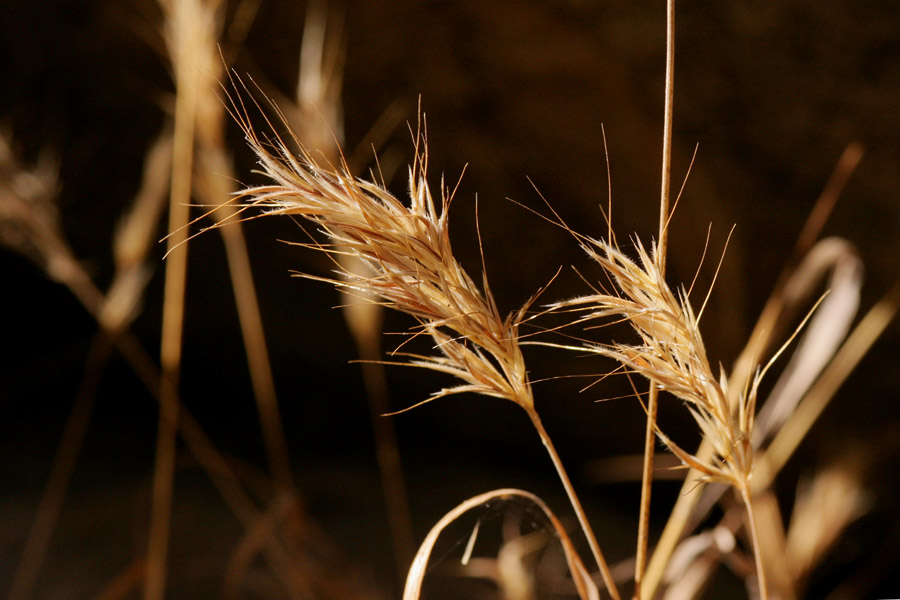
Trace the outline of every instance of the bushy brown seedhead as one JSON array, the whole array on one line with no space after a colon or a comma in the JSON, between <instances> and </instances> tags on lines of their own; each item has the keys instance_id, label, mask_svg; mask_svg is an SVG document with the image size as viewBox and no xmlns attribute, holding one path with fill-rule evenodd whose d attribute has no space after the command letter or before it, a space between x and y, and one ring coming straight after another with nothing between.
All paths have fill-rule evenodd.
<instances>
[{"instance_id":1,"label":"bushy brown seedhead","mask_svg":"<svg viewBox=\"0 0 900 600\"><path fill-rule=\"evenodd\" d=\"M457 393L473 392L506 399L529 408L534 404L517 334L527 306L505 318L500 315L485 278L482 291L453 256L448 227L448 211L453 195L442 183L440 202L436 202L426 179L427 159L424 133L416 133L416 158L409 170L409 206L397 199L381 184L353 177L346 165L322 164L293 137L292 141L302 149L296 156L281 137L262 140L250 125L245 113L239 120L265 174L273 182L245 190L240 199L250 206L265 208L271 214L298 215L315 224L327 237L327 242L310 245L334 256L342 254L358 257L372 268L372 276L346 270L335 260L338 277L315 277L361 297L371 296L384 305L412 315L419 321L419 331L432 337L441 356L410 355L411 364L454 375L465 383L438 391L430 399Z\"/></svg>"},{"instance_id":2,"label":"bushy brown seedhead","mask_svg":"<svg viewBox=\"0 0 900 600\"><path fill-rule=\"evenodd\" d=\"M752 466L752 450L748 442L752 427L759 375L750 388L738 395L738 406L729 406L728 381L722 368L717 378L710 364L699 328L702 310L695 312L684 289L673 290L666 282L655 259L656 245L648 251L637 238L634 243L639 261L632 260L612 242L583 238L582 245L591 258L601 265L617 289L610 294L602 291L552 305L555 310L573 309L587 312L577 320L583 322L601 319L626 320L640 337L640 343L587 344L589 350L617 361L629 371L644 376L665 391L683 400L698 424L704 437L714 446L715 454L711 460L703 461L681 449L657 427L658 435L669 448L687 464L712 479L722 480L740 488L744 487Z\"/></svg>"}]
</instances>

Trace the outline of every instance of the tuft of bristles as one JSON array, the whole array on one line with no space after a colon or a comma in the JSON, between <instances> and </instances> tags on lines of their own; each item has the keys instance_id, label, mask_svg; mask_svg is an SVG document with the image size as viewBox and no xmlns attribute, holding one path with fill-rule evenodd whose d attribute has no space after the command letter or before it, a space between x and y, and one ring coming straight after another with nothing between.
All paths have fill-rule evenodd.
<instances>
[{"instance_id":1,"label":"tuft of bristles","mask_svg":"<svg viewBox=\"0 0 900 600\"><path fill-rule=\"evenodd\" d=\"M687 465L694 468L711 480L720 480L744 490L752 468L752 448L749 442L753 426L758 385L765 369L758 372L749 388L736 395L739 401L734 406L729 403L728 380L721 366L717 378L708 359L699 326L703 310L695 312L684 289L672 290L662 275L655 257L657 249L654 243L649 252L638 239L633 240L639 261L631 260L615 243L581 237L582 248L604 269L618 290L612 293L599 292L552 305L551 310L587 311L576 322L583 322L611 318L628 322L640 338L640 343L588 344L583 348L619 362L629 372L636 373L655 383L661 391L666 391L684 401L704 436L713 446L715 453L710 459L704 460L683 450L657 427L657 434L667 447Z\"/></svg>"},{"instance_id":2,"label":"tuft of bristles","mask_svg":"<svg viewBox=\"0 0 900 600\"><path fill-rule=\"evenodd\" d=\"M244 106L235 115L271 184L249 188L237 199L245 205L266 209L269 214L298 215L313 223L328 238L328 242L308 244L333 256L350 255L371 266L371 275L348 270L335 259L336 277L303 276L326 281L347 292L409 314L419 320L419 333L431 336L441 354L436 356L407 355L411 364L454 375L465 383L435 392L427 401L452 394L473 392L506 399L532 409L533 397L519 342L519 327L530 304L504 318L500 315L485 277L482 292L453 255L449 236L448 211L454 194L441 183L440 211L427 182L427 156L425 133L415 133L416 157L409 171L409 207L392 195L383 185L353 177L343 159L340 167L321 163L290 133L300 152L296 156L280 137L262 140L250 125Z\"/></svg>"}]
</instances>

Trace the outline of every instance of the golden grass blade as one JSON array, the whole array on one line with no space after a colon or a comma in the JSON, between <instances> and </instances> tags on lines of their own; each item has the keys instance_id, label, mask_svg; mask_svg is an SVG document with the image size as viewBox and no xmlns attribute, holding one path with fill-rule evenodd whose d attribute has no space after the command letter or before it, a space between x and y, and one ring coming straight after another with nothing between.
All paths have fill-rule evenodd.
<instances>
[{"instance_id":1,"label":"golden grass blade","mask_svg":"<svg viewBox=\"0 0 900 600\"><path fill-rule=\"evenodd\" d=\"M416 554L408 573L403 596L403 600L416 600L420 597L429 560L434 546L444 529L467 512L493 500L515 497L527 500L539 508L551 522L563 548L573 581L582 600L591 600L599 598L599 592L589 576L562 524L554 514L540 498L526 491L514 489L497 489L468 499L447 513L432 527Z\"/></svg>"},{"instance_id":2,"label":"golden grass blade","mask_svg":"<svg viewBox=\"0 0 900 600\"><path fill-rule=\"evenodd\" d=\"M145 600L164 600L166 586L169 532L171 515L175 453L176 425L178 421L178 405L176 400L179 384L188 250L187 233L193 177L194 141L201 84L195 60L215 30L215 7L200 0L161 1L164 17L164 32L175 81L176 96L167 247L160 358L162 373L160 380L160 406L153 483L151 518L147 556L147 572L144 584L143 596Z\"/></svg>"}]
</instances>

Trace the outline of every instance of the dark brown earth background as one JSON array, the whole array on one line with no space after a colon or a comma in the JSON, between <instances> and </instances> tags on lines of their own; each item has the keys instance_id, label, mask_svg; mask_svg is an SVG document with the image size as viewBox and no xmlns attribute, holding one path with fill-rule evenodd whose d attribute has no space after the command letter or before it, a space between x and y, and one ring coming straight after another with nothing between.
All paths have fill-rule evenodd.
<instances>
[{"instance_id":1,"label":"dark brown earth background","mask_svg":"<svg viewBox=\"0 0 900 600\"><path fill-rule=\"evenodd\" d=\"M547 301L587 291L570 264L591 279L599 277L570 237L507 199L546 211L540 194L578 231L599 237L607 232L599 209L608 201L602 124L609 153L614 224L621 240L636 231L645 241L656 233L663 107L665 8L663 2L516 1L476 2L395 1L341 2L347 48L344 95L347 146L352 148L389 106L401 106L403 119L380 153L395 160L409 161L413 151L405 121L415 123L417 97L427 116L431 181L461 182L451 212L455 250L477 280L481 269L475 224L476 195L487 271L502 311L514 310L563 266ZM677 20L673 180L680 185L696 144L700 149L671 228L669 281L691 282L711 226L710 254L717 259L732 225L735 231L703 322L710 358L728 367L739 352L807 216L846 145L859 141L867 150L823 233L845 237L858 247L866 268L862 310L876 302L900 275L900 9L885 1L752 2L680 2ZM72 245L102 288L113 276L110 242L115 223L137 190L145 151L163 124L171 80L158 51L159 10L144 0L97 2L4 0L0 6L0 120L29 162L48 151L59 162L61 217ZM290 220L273 218L248 223L247 235L287 435L307 517L331 540L337 574L378 598L399 597L359 366L332 287L288 277L292 269L327 275L322 258L278 240L301 240L304 235ZM2 359L0 368L0 596L8 589L97 327L66 289L51 282L29 260L2 249ZM145 549L157 406L122 360L115 357L105 370L92 423L34 598L94 598ZM822 598L848 581L850 597L884 597L899 594L900 512L896 503L900 422L900 328L893 324L841 390L780 480L786 515L800 475L858 447L875 449L876 465L866 477L872 499L870 511L854 524L813 576L808 598ZM418 540L442 514L469 496L499 487L522 487L542 495L561 515L570 515L550 464L521 409L498 400L467 396L444 399L395 418ZM181 395L217 445L248 473L262 473L265 463L221 239L205 234L191 243ZM579 394L587 379L559 379L536 386L537 402L613 563L633 554L639 485L602 482L590 476L591 460L642 451L643 411L632 398L595 403L628 393L627 381L612 379ZM169 598L216 598L227 563L243 532L187 451L182 453L176 480ZM234 65L269 90L293 93L305 8L303 2L264 0ZM595 360L535 348L527 356L533 379L608 371ZM398 367L388 371L393 407L403 409L449 382L439 376ZM158 355L163 268L153 277L134 333ZM252 160L235 127L230 133L239 178L252 184ZM661 413L669 427L690 439L693 424L674 400ZM653 524L659 531L678 487L658 483ZM708 597L742 596L741 583L724 569ZM247 598L278 598L260 562ZM385 329L403 332L412 322L389 314ZM703 266L698 285L709 286L716 261ZM402 176L390 184L399 196L406 190Z\"/></svg>"}]
</instances>

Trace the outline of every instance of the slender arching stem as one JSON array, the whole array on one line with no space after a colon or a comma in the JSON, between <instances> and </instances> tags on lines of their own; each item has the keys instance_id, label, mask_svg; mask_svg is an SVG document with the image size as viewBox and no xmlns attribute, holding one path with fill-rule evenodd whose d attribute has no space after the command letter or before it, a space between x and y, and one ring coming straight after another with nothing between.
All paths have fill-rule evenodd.
<instances>
[{"instance_id":1,"label":"slender arching stem","mask_svg":"<svg viewBox=\"0 0 900 600\"><path fill-rule=\"evenodd\" d=\"M548 453L561 481L597 564L602 578L613 600L620 600L620 596L614 582L611 572L599 546L595 535L588 521L583 508L557 452L537 413L534 408L527 405L523 405L529 417Z\"/></svg>"},{"instance_id":2,"label":"slender arching stem","mask_svg":"<svg viewBox=\"0 0 900 600\"><path fill-rule=\"evenodd\" d=\"M764 566L762 560L757 527L750 488L750 484L746 481L741 487L741 496L746 508L748 519L747 527L749 531L752 541L760 595L761 600L768 600L768 594L767 583Z\"/></svg>"}]
</instances>

